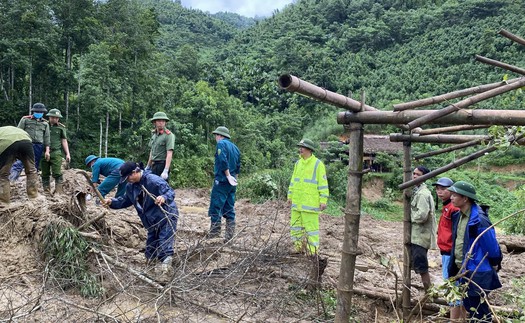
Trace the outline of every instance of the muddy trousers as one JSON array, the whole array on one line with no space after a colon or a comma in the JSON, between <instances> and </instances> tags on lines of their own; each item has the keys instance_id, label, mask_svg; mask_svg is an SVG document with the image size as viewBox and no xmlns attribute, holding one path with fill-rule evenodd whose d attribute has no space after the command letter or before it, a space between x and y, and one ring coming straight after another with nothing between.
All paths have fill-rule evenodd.
<instances>
[{"instance_id":1,"label":"muddy trousers","mask_svg":"<svg viewBox=\"0 0 525 323\"><path fill-rule=\"evenodd\" d=\"M305 212L292 209L290 228L291 237L295 250L301 252L305 252L310 255L314 255L318 253L319 243L319 213L315 212Z\"/></svg>"},{"instance_id":2,"label":"muddy trousers","mask_svg":"<svg viewBox=\"0 0 525 323\"><path fill-rule=\"evenodd\" d=\"M235 216L236 216L234 208L235 201L236 187L231 185L227 182L222 182L215 180L212 188L210 205L208 213L211 223L209 237L212 238L219 236L221 231L221 220L223 216L226 220L226 232L225 239L229 240L233 237L235 230Z\"/></svg>"},{"instance_id":3,"label":"muddy trousers","mask_svg":"<svg viewBox=\"0 0 525 323\"><path fill-rule=\"evenodd\" d=\"M17 158L19 160L16 160L12 166L10 171L9 180L14 181L18 179L23 169L25 168L27 175L27 169L25 164L21 159ZM36 170L38 171L39 169L40 161L44 151L45 146L41 143L32 143L33 157L34 165Z\"/></svg>"},{"instance_id":4,"label":"muddy trousers","mask_svg":"<svg viewBox=\"0 0 525 323\"><path fill-rule=\"evenodd\" d=\"M147 236L146 244L145 255L147 259L157 259L162 262L169 256L173 256L174 252L173 248L174 244L175 234L177 226L177 218L174 216L169 216L169 219L162 221L160 224L148 229Z\"/></svg>"},{"instance_id":5,"label":"muddy trousers","mask_svg":"<svg viewBox=\"0 0 525 323\"><path fill-rule=\"evenodd\" d=\"M62 178L62 171L61 167L62 163L62 154L60 150L55 150L50 153L50 161L45 160L45 158L41 159L40 164L41 173L44 189L50 186L50 175L54 178L56 184L62 183L63 179Z\"/></svg>"},{"instance_id":6,"label":"muddy trousers","mask_svg":"<svg viewBox=\"0 0 525 323\"><path fill-rule=\"evenodd\" d=\"M117 190L115 197L117 198L124 195L125 194L126 182L120 183L120 176L119 169L116 169L111 172L97 188L100 193L104 198L116 185L117 187L118 185Z\"/></svg>"},{"instance_id":7,"label":"muddy trousers","mask_svg":"<svg viewBox=\"0 0 525 323\"><path fill-rule=\"evenodd\" d=\"M469 296L463 298L463 304L468 314L469 322L492 322L492 313L486 301L481 302L481 296Z\"/></svg>"},{"instance_id":8,"label":"muddy trousers","mask_svg":"<svg viewBox=\"0 0 525 323\"><path fill-rule=\"evenodd\" d=\"M10 197L10 188L9 177L13 163L18 159L22 164L27 176L27 182L26 186L28 197L33 198L38 196L38 184L39 184L37 172L35 164L33 145L29 140L21 140L23 141L18 141L12 144L4 151L0 155L0 202L9 203Z\"/></svg>"}]
</instances>

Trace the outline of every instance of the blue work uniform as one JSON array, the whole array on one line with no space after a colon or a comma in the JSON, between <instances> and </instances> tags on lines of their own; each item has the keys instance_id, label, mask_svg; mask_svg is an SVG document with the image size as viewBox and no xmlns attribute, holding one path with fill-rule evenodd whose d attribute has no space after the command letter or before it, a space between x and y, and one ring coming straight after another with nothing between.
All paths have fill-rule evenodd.
<instances>
[{"instance_id":1,"label":"blue work uniform","mask_svg":"<svg viewBox=\"0 0 525 323\"><path fill-rule=\"evenodd\" d=\"M145 255L147 259L153 259L158 258L161 262L167 257L173 255L174 236L176 231L178 214L178 209L175 200L175 192L162 178L148 171L143 171L140 181L136 183L127 183L125 194L117 198L112 198L110 208L115 209L125 208L133 205L147 231L147 237ZM161 206L156 205L154 198L149 195L150 194L156 197L162 195L165 199L165 203Z\"/></svg>"},{"instance_id":2,"label":"blue work uniform","mask_svg":"<svg viewBox=\"0 0 525 323\"><path fill-rule=\"evenodd\" d=\"M234 207L236 190L236 186L230 185L224 172L228 169L231 176L237 178L240 171L241 161L241 156L238 147L228 139L224 138L217 143L214 167L214 182L211 194L211 199L208 214L211 218L211 223L216 223L221 221L221 216L231 221L235 221L235 212Z\"/></svg>"},{"instance_id":3,"label":"blue work uniform","mask_svg":"<svg viewBox=\"0 0 525 323\"><path fill-rule=\"evenodd\" d=\"M99 176L102 175L106 178L104 180L97 188L104 198L114 187L118 185L117 192L115 197L123 196L125 192L126 182L119 184L120 180L119 168L125 162L121 159L117 158L97 158L95 162L92 167L92 183L100 183Z\"/></svg>"}]
</instances>

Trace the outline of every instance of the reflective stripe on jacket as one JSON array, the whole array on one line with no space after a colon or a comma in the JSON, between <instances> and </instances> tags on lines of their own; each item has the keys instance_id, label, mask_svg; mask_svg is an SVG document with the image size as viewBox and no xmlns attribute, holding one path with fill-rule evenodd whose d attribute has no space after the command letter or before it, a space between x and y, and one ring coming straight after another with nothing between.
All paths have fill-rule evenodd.
<instances>
[{"instance_id":1,"label":"reflective stripe on jacket","mask_svg":"<svg viewBox=\"0 0 525 323\"><path fill-rule=\"evenodd\" d=\"M296 163L294 167L294 171L289 186L288 199L292 201L292 209L305 212L320 212L320 204L326 204L329 196L329 191L325 167L324 163L312 155L307 159L300 158Z\"/></svg>"}]
</instances>

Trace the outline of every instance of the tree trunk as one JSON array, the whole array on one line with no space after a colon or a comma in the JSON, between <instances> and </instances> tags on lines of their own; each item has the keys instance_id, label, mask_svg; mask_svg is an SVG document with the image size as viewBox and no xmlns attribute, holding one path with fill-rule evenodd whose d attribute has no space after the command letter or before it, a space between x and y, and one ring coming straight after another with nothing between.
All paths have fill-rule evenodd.
<instances>
[{"instance_id":1,"label":"tree trunk","mask_svg":"<svg viewBox=\"0 0 525 323\"><path fill-rule=\"evenodd\" d=\"M66 56L66 73L68 80L71 71L71 37L68 37L67 41ZM69 113L69 83L67 79L66 82L64 91L65 109L65 118L66 122L68 121Z\"/></svg>"},{"instance_id":2,"label":"tree trunk","mask_svg":"<svg viewBox=\"0 0 525 323\"><path fill-rule=\"evenodd\" d=\"M28 101L29 105L29 114L31 114L32 100L33 95L32 90L33 89L32 82L32 65L33 61L32 54L30 58L29 73L29 87L28 91L29 95Z\"/></svg>"},{"instance_id":3,"label":"tree trunk","mask_svg":"<svg viewBox=\"0 0 525 323\"><path fill-rule=\"evenodd\" d=\"M100 127L99 144L99 152L98 156L102 156L102 148L103 132L103 120L104 119L100 118L100 124L99 122Z\"/></svg>"},{"instance_id":4,"label":"tree trunk","mask_svg":"<svg viewBox=\"0 0 525 323\"><path fill-rule=\"evenodd\" d=\"M108 145L108 141L109 123L109 111L107 111L106 114L106 121L105 138L105 145L104 143L105 149L104 155L107 159Z\"/></svg>"}]
</instances>

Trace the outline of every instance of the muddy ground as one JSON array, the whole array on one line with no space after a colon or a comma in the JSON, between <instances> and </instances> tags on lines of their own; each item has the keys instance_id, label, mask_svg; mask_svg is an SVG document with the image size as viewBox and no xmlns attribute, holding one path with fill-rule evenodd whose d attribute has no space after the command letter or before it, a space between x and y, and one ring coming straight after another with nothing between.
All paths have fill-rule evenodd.
<instances>
[{"instance_id":1,"label":"muddy ground","mask_svg":"<svg viewBox=\"0 0 525 323\"><path fill-rule=\"evenodd\" d=\"M176 254L172 275L167 279L156 274L153 267L147 267L143 255L146 234L134 209L110 210L95 205L94 200L87 200L88 186L85 179L73 169L65 172L65 195L28 200L25 193L25 177L12 186L12 203L0 210L0 321L35 322L63 321L170 322L289 322L332 321L335 309L335 289L339 276L344 218L321 215L321 255L329 258L321 289L313 292L308 290L311 261L303 256L290 254L291 243L288 232L289 210L285 202L273 201L255 205L246 200L237 201L237 235L231 242L224 244L221 239L205 240L205 234L209 225L208 210L209 190L176 190L180 214L175 246ZM358 269L355 274L355 288L386 296L402 283L402 223L381 221L364 214L361 218L359 244ZM53 259L44 259L41 252L43 233L51 223L60 223L78 227L97 216L103 216L81 231L92 246L87 256L90 271L95 274L104 291L99 298L80 297L79 287L56 279L52 273ZM353 317L356 322L399 322L393 299L355 295ZM511 290L511 280L525 275L525 257L521 252L506 252L500 276L504 287L490 295L491 304L510 309L518 308L504 296ZM441 283L440 257L437 251L430 251L431 276L434 283ZM381 183L373 182L363 190L372 199L380 197ZM413 274L412 296L416 298L422 295L420 278ZM429 314L418 321L439 321L437 314ZM525 245L525 238L511 238L500 235L500 239L508 238Z\"/></svg>"}]
</instances>

